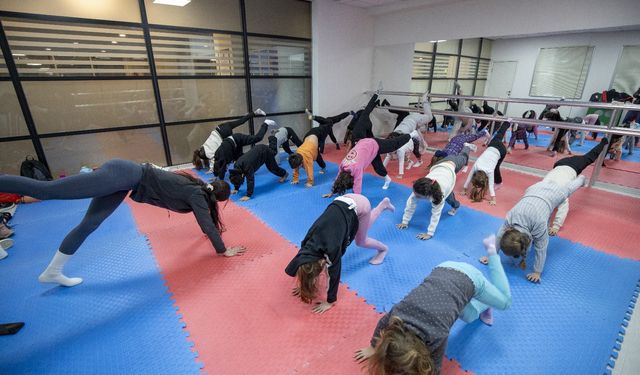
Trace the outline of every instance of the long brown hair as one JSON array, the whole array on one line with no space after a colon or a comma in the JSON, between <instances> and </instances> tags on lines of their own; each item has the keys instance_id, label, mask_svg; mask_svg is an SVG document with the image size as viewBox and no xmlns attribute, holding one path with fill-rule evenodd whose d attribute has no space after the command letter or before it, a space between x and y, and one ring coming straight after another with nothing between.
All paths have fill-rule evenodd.
<instances>
[{"instance_id":1,"label":"long brown hair","mask_svg":"<svg viewBox=\"0 0 640 375\"><path fill-rule=\"evenodd\" d=\"M430 353L425 343L414 334L407 329L401 319L395 316L391 316L387 327L383 329L376 345L374 354L369 358L368 365L368 374L379 375L393 374L414 375L430 375L435 373L435 365Z\"/></svg>"},{"instance_id":2,"label":"long brown hair","mask_svg":"<svg viewBox=\"0 0 640 375\"><path fill-rule=\"evenodd\" d=\"M204 152L202 152L202 149L198 149L193 152L192 163L196 169L197 170L207 169L207 171L210 167L210 163L209 159L204 156Z\"/></svg>"},{"instance_id":3,"label":"long brown hair","mask_svg":"<svg viewBox=\"0 0 640 375\"><path fill-rule=\"evenodd\" d=\"M504 233L500 241L500 247L505 254L517 258L521 258L520 265L520 269L526 269L526 256L531 243L530 237L514 228L509 228Z\"/></svg>"},{"instance_id":4,"label":"long brown hair","mask_svg":"<svg viewBox=\"0 0 640 375\"><path fill-rule=\"evenodd\" d=\"M207 201L209 208L211 218L216 228L220 232L225 231L225 227L222 221L219 211L218 202L228 200L230 195L230 186L225 180L215 180L208 184L201 180L184 171L179 171L175 173L187 179L202 188L207 195L208 199Z\"/></svg>"},{"instance_id":5,"label":"long brown hair","mask_svg":"<svg viewBox=\"0 0 640 375\"><path fill-rule=\"evenodd\" d=\"M488 189L489 182L487 174L483 171L479 170L473 174L471 182L472 186L469 195L470 199L474 202L480 202L484 199L486 192Z\"/></svg>"},{"instance_id":6,"label":"long brown hair","mask_svg":"<svg viewBox=\"0 0 640 375\"><path fill-rule=\"evenodd\" d=\"M414 181L413 186L413 191L418 194L425 197L430 197L432 200L434 205L438 205L442 202L443 198L443 193L437 181L431 179L426 177L422 177Z\"/></svg>"},{"instance_id":7,"label":"long brown hair","mask_svg":"<svg viewBox=\"0 0 640 375\"><path fill-rule=\"evenodd\" d=\"M314 261L301 265L298 269L296 275L300 292L300 297L303 302L307 303L311 303L316 296L318 291L317 282L319 276L323 269L323 266L320 261Z\"/></svg>"}]
</instances>

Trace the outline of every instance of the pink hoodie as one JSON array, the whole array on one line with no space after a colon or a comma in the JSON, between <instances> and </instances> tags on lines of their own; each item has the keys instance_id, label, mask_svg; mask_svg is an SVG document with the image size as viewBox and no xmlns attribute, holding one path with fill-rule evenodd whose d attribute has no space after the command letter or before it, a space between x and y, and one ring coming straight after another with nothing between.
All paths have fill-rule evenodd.
<instances>
[{"instance_id":1,"label":"pink hoodie","mask_svg":"<svg viewBox=\"0 0 640 375\"><path fill-rule=\"evenodd\" d=\"M353 192L357 194L361 194L362 188L362 177L366 168L378 155L379 146L374 138L364 138L359 141L350 151L342 161L339 167L339 173L343 171L349 173L354 179Z\"/></svg>"}]
</instances>

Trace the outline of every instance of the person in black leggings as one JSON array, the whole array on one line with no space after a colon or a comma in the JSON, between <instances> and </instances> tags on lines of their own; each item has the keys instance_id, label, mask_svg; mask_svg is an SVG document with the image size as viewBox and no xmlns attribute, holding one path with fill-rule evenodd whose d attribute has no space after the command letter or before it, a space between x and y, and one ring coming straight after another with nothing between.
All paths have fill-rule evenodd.
<instances>
[{"instance_id":1,"label":"person in black leggings","mask_svg":"<svg viewBox=\"0 0 640 375\"><path fill-rule=\"evenodd\" d=\"M162 170L147 164L140 164L125 160L115 160L107 161L100 169L90 173L75 175L52 181L41 181L19 176L7 175L0 175L0 191L30 196L42 200L56 199L65 200L93 198L82 221L66 236L46 270L38 277L42 283L55 283L70 287L82 282L82 278L68 278L63 273L63 267L88 236L100 226L103 221L113 213L128 195L135 201L161 207L175 212L184 213L193 212L201 229L209 238L218 255L230 256L239 255L246 250L241 246L227 248L219 235L224 229L220 216L217 202L227 200L230 194L230 187L225 181L219 180L208 184L188 174L175 173Z\"/></svg>"},{"instance_id":2,"label":"person in black leggings","mask_svg":"<svg viewBox=\"0 0 640 375\"><path fill-rule=\"evenodd\" d=\"M266 121L262 124L258 133L254 135L235 133L230 136L225 138L219 148L215 151L213 170L213 174L220 179L224 179L229 164L237 160L243 155L243 149L245 146L252 145L261 141L264 137L268 129L269 123L276 124L271 120L264 120Z\"/></svg>"},{"instance_id":3,"label":"person in black leggings","mask_svg":"<svg viewBox=\"0 0 640 375\"><path fill-rule=\"evenodd\" d=\"M306 111L311 119L319 123L320 127L325 127L328 129L327 134L332 141L336 145L336 149L339 150L341 149L333 132L333 125L341 121L351 114L348 112L344 112L338 115L329 117L324 117L312 115L307 109ZM319 140L319 147L320 153L324 153L324 147L326 139L326 135L324 139Z\"/></svg>"}]
</instances>

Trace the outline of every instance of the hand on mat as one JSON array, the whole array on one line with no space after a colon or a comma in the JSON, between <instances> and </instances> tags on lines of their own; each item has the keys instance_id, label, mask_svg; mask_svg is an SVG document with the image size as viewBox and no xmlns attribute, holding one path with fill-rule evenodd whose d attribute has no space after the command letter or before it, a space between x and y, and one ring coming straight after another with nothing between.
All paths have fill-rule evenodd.
<instances>
[{"instance_id":1,"label":"hand on mat","mask_svg":"<svg viewBox=\"0 0 640 375\"><path fill-rule=\"evenodd\" d=\"M317 302L315 307L312 310L314 313L321 314L325 312L333 307L334 303L329 303L325 301L321 301L323 302Z\"/></svg>"},{"instance_id":2,"label":"hand on mat","mask_svg":"<svg viewBox=\"0 0 640 375\"><path fill-rule=\"evenodd\" d=\"M415 237L421 240L428 240L433 237L432 236L425 232L421 233L420 233Z\"/></svg>"},{"instance_id":3,"label":"hand on mat","mask_svg":"<svg viewBox=\"0 0 640 375\"><path fill-rule=\"evenodd\" d=\"M327 194L323 194L322 197L324 198L328 198L334 195L332 194L334 193L325 193Z\"/></svg>"},{"instance_id":4,"label":"hand on mat","mask_svg":"<svg viewBox=\"0 0 640 375\"><path fill-rule=\"evenodd\" d=\"M540 282L540 273L534 272L527 274L527 279L531 282L537 283Z\"/></svg>"},{"instance_id":5,"label":"hand on mat","mask_svg":"<svg viewBox=\"0 0 640 375\"><path fill-rule=\"evenodd\" d=\"M479 262L485 265L489 264L488 263L488 257L486 256L482 256L479 258Z\"/></svg>"},{"instance_id":6,"label":"hand on mat","mask_svg":"<svg viewBox=\"0 0 640 375\"><path fill-rule=\"evenodd\" d=\"M296 297L298 297L300 294L300 288L301 287L297 286L293 288L292 289L292 295Z\"/></svg>"},{"instance_id":7,"label":"hand on mat","mask_svg":"<svg viewBox=\"0 0 640 375\"><path fill-rule=\"evenodd\" d=\"M307 183L306 182L305 187L309 188L313 187L313 184Z\"/></svg>"},{"instance_id":8,"label":"hand on mat","mask_svg":"<svg viewBox=\"0 0 640 375\"><path fill-rule=\"evenodd\" d=\"M233 194L237 194L238 192L238 190L234 190L236 189L230 191L232 192L230 192L233 196Z\"/></svg>"},{"instance_id":9,"label":"hand on mat","mask_svg":"<svg viewBox=\"0 0 640 375\"><path fill-rule=\"evenodd\" d=\"M241 201L249 201L247 200L252 199L248 196L244 196L239 199Z\"/></svg>"},{"instance_id":10,"label":"hand on mat","mask_svg":"<svg viewBox=\"0 0 640 375\"><path fill-rule=\"evenodd\" d=\"M495 198L492 198L489 202L490 205L495 206L496 204L497 203Z\"/></svg>"},{"instance_id":11,"label":"hand on mat","mask_svg":"<svg viewBox=\"0 0 640 375\"><path fill-rule=\"evenodd\" d=\"M239 256L243 254L246 250L247 249L243 246L236 246L228 248L227 248L225 252L222 254L227 257Z\"/></svg>"},{"instance_id":12,"label":"hand on mat","mask_svg":"<svg viewBox=\"0 0 640 375\"><path fill-rule=\"evenodd\" d=\"M408 224L400 223L398 224L396 224L396 228L401 230L404 229L408 228Z\"/></svg>"},{"instance_id":13,"label":"hand on mat","mask_svg":"<svg viewBox=\"0 0 640 375\"><path fill-rule=\"evenodd\" d=\"M552 236L556 236L558 234L559 230L559 228L556 228L550 227L548 231L549 235Z\"/></svg>"},{"instance_id":14,"label":"hand on mat","mask_svg":"<svg viewBox=\"0 0 640 375\"><path fill-rule=\"evenodd\" d=\"M370 346L363 348L357 350L353 358L357 361L355 362L361 363L365 361L371 357L375 352L374 348Z\"/></svg>"}]
</instances>

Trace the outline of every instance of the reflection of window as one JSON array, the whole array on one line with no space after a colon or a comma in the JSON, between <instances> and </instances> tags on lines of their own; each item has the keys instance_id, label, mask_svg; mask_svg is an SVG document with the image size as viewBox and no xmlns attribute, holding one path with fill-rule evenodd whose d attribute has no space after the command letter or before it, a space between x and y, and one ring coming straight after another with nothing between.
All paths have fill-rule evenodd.
<instances>
[{"instance_id":1,"label":"reflection of window","mask_svg":"<svg viewBox=\"0 0 640 375\"><path fill-rule=\"evenodd\" d=\"M562 97L576 99L581 98L589 68L594 47L582 46L580 47L568 47L546 48L541 48L536 63L529 96Z\"/></svg>"},{"instance_id":2,"label":"reflection of window","mask_svg":"<svg viewBox=\"0 0 640 375\"><path fill-rule=\"evenodd\" d=\"M616 66L615 72L613 76L611 87L612 88L620 92L625 92L632 95L640 86L640 46L624 46L623 49L622 54Z\"/></svg>"},{"instance_id":3,"label":"reflection of window","mask_svg":"<svg viewBox=\"0 0 640 375\"><path fill-rule=\"evenodd\" d=\"M311 47L309 42L256 37L249 37L249 50L250 70L251 76L307 76L311 75L310 54Z\"/></svg>"}]
</instances>

